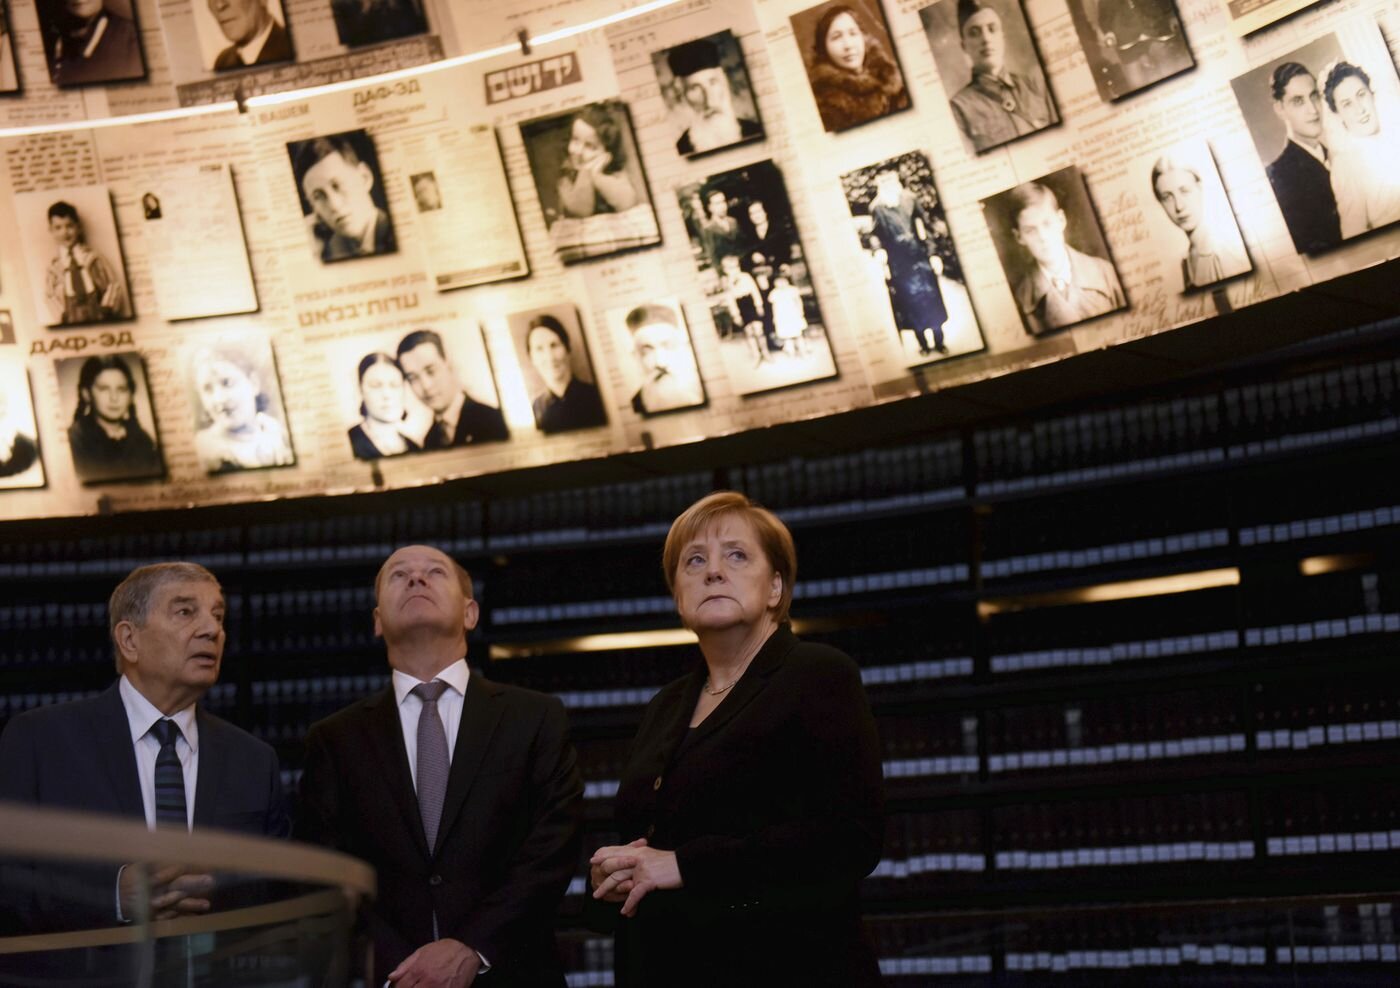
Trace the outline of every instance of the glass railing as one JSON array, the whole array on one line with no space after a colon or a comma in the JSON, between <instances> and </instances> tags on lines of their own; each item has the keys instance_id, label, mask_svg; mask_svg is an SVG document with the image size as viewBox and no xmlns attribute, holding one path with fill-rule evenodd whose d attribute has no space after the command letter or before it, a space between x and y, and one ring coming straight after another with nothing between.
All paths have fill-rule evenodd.
<instances>
[{"instance_id":1,"label":"glass railing","mask_svg":"<svg viewBox=\"0 0 1400 988\"><path fill-rule=\"evenodd\" d=\"M357 913L375 891L374 869L352 857L300 844L210 830L148 830L139 820L33 809L0 803L0 985L4 988L70 988L198 986L202 988L334 988L363 982L369 957L356 937Z\"/></svg>"}]
</instances>

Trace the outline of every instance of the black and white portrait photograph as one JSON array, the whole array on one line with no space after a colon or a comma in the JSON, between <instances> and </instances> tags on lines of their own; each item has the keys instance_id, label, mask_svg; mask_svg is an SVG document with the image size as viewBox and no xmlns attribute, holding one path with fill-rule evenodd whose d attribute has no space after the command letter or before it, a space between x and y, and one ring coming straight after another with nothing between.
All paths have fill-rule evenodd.
<instances>
[{"instance_id":1,"label":"black and white portrait photograph","mask_svg":"<svg viewBox=\"0 0 1400 988\"><path fill-rule=\"evenodd\" d=\"M140 79L147 75L132 0L35 0L50 79L57 86L73 86Z\"/></svg>"},{"instance_id":2,"label":"black and white portrait photograph","mask_svg":"<svg viewBox=\"0 0 1400 988\"><path fill-rule=\"evenodd\" d=\"M165 473L144 365L140 354L133 351L97 356L67 358L54 362L64 414L72 410L66 432L75 470L83 484L155 478Z\"/></svg>"},{"instance_id":3,"label":"black and white portrait photograph","mask_svg":"<svg viewBox=\"0 0 1400 988\"><path fill-rule=\"evenodd\" d=\"M690 236L693 256L710 309L729 381L741 395L833 377L836 367L781 173L771 161L765 161L714 175L676 190Z\"/></svg>"},{"instance_id":4,"label":"black and white portrait photograph","mask_svg":"<svg viewBox=\"0 0 1400 988\"><path fill-rule=\"evenodd\" d=\"M1174 0L1069 0L1068 4L1080 43L1100 96L1105 102L1121 99L1157 82L1193 68L1194 60Z\"/></svg>"},{"instance_id":5,"label":"black and white portrait photograph","mask_svg":"<svg viewBox=\"0 0 1400 988\"><path fill-rule=\"evenodd\" d=\"M510 439L494 374L480 327L474 321L454 320L430 323L401 334L396 339L382 341L381 351L394 358L408 388L403 400L408 415L401 430L427 452ZM350 380L347 371L341 370L341 380ZM363 362L367 352L354 358ZM390 419L394 416L391 408L385 413Z\"/></svg>"},{"instance_id":6,"label":"black and white portrait photograph","mask_svg":"<svg viewBox=\"0 0 1400 988\"><path fill-rule=\"evenodd\" d=\"M294 52L281 0L193 0L192 11L203 69L219 72L292 61Z\"/></svg>"},{"instance_id":7,"label":"black and white portrait photograph","mask_svg":"<svg viewBox=\"0 0 1400 988\"><path fill-rule=\"evenodd\" d=\"M397 252L397 242L387 203L377 152L372 138L365 130L355 130L287 143L304 219L314 252L323 263Z\"/></svg>"},{"instance_id":8,"label":"black and white portrait photograph","mask_svg":"<svg viewBox=\"0 0 1400 988\"><path fill-rule=\"evenodd\" d=\"M1308 254L1324 252L1345 240L1400 220L1400 170L1395 166L1400 149L1400 92L1394 67L1375 30L1376 44L1362 45L1354 24L1346 37L1356 43L1344 46L1338 35L1330 33L1232 80L1235 94L1296 250Z\"/></svg>"},{"instance_id":9,"label":"black and white portrait photograph","mask_svg":"<svg viewBox=\"0 0 1400 988\"><path fill-rule=\"evenodd\" d=\"M922 153L913 152L842 175L842 184L853 219L854 230L870 260L870 273L888 293L894 329L907 367L985 350L985 346L929 163Z\"/></svg>"},{"instance_id":10,"label":"black and white portrait photograph","mask_svg":"<svg viewBox=\"0 0 1400 988\"><path fill-rule=\"evenodd\" d=\"M653 53L652 61L671 125L677 134L675 145L678 154L688 157L722 149L765 137L742 51L737 38L728 30L707 37L696 39Z\"/></svg>"},{"instance_id":11,"label":"black and white portrait photograph","mask_svg":"<svg viewBox=\"0 0 1400 988\"><path fill-rule=\"evenodd\" d=\"M163 214L160 199L155 193L148 191L141 196L143 218L147 221L162 220Z\"/></svg>"},{"instance_id":12,"label":"black and white portrait photograph","mask_svg":"<svg viewBox=\"0 0 1400 988\"><path fill-rule=\"evenodd\" d=\"M945 91L950 94L949 106L957 126L977 153L985 151L1059 123L1059 116L1031 30L1019 0L941 0L919 11Z\"/></svg>"},{"instance_id":13,"label":"black and white portrait photograph","mask_svg":"<svg viewBox=\"0 0 1400 988\"><path fill-rule=\"evenodd\" d=\"M72 326L132 319L134 314L109 193L106 186L84 186L15 194L15 209L35 298L35 307L49 326Z\"/></svg>"},{"instance_id":14,"label":"black and white portrait photograph","mask_svg":"<svg viewBox=\"0 0 1400 988\"><path fill-rule=\"evenodd\" d=\"M799 49L824 129L830 132L843 131L909 108L912 103L879 0L851 0L847 2L828 2L791 15L792 34Z\"/></svg>"},{"instance_id":15,"label":"black and white portrait photograph","mask_svg":"<svg viewBox=\"0 0 1400 988\"><path fill-rule=\"evenodd\" d=\"M520 129L538 198L552 244L561 261L569 263L660 243L660 232L627 107L621 101L609 100L588 104L571 111L521 123Z\"/></svg>"},{"instance_id":16,"label":"black and white portrait photograph","mask_svg":"<svg viewBox=\"0 0 1400 988\"><path fill-rule=\"evenodd\" d=\"M576 306L565 303L508 315L507 320L537 428L546 435L607 425L607 417Z\"/></svg>"},{"instance_id":17,"label":"black and white portrait photograph","mask_svg":"<svg viewBox=\"0 0 1400 988\"><path fill-rule=\"evenodd\" d=\"M15 50L15 44L9 24L7 4L0 0L0 94L17 93L20 87Z\"/></svg>"},{"instance_id":18,"label":"black and white portrait photograph","mask_svg":"<svg viewBox=\"0 0 1400 988\"><path fill-rule=\"evenodd\" d=\"M17 352L0 356L0 490L45 487L46 481L38 443L34 412L28 376L22 355Z\"/></svg>"},{"instance_id":19,"label":"black and white portrait photograph","mask_svg":"<svg viewBox=\"0 0 1400 988\"><path fill-rule=\"evenodd\" d=\"M189 344L186 349L186 372L195 422L195 449L202 468L210 475L292 465L295 461L272 346L266 335L251 332Z\"/></svg>"},{"instance_id":20,"label":"black and white portrait photograph","mask_svg":"<svg viewBox=\"0 0 1400 988\"><path fill-rule=\"evenodd\" d=\"M443 205L442 197L436 175L433 171L424 171L410 175L410 184L416 206L419 213L430 212L441 210Z\"/></svg>"},{"instance_id":21,"label":"black and white portrait photograph","mask_svg":"<svg viewBox=\"0 0 1400 988\"><path fill-rule=\"evenodd\" d=\"M14 322L10 310L6 309L0 309L0 345L13 345L16 341Z\"/></svg>"},{"instance_id":22,"label":"black and white portrait photograph","mask_svg":"<svg viewBox=\"0 0 1400 988\"><path fill-rule=\"evenodd\" d=\"M1070 166L982 200L982 209L1026 331L1035 337L1126 308L1127 300L1082 175L1076 166Z\"/></svg>"},{"instance_id":23,"label":"black and white portrait photograph","mask_svg":"<svg viewBox=\"0 0 1400 988\"><path fill-rule=\"evenodd\" d=\"M680 304L675 298L663 298L610 310L607 319L612 334L614 351L620 355L620 370L634 413L647 416L702 407L707 399L692 343Z\"/></svg>"},{"instance_id":24,"label":"black and white portrait photograph","mask_svg":"<svg viewBox=\"0 0 1400 988\"><path fill-rule=\"evenodd\" d=\"M1208 143L1203 138L1182 142L1141 159L1139 171L1147 177L1154 198L1162 208L1158 214L1148 210L1154 246L1160 247L1159 256L1177 258L1181 291L1207 287L1251 271L1253 267Z\"/></svg>"},{"instance_id":25,"label":"black and white portrait photograph","mask_svg":"<svg viewBox=\"0 0 1400 988\"><path fill-rule=\"evenodd\" d=\"M446 354L466 351L454 337L476 337L476 347L460 361L463 366L484 371L484 385L473 380L471 387L481 396L490 398L489 408L495 412L495 391L478 330L473 323L446 338L436 330L393 331L368 334L327 342L323 348L327 368L333 380L351 453L355 458L369 461L428 450L430 433L436 449L452 445L452 436L441 433L455 431L459 421L470 421L474 414L468 408L488 406L469 397ZM438 429L437 416L425 398L441 408L441 416L451 421ZM414 376L411 384L406 366Z\"/></svg>"},{"instance_id":26,"label":"black and white portrait photograph","mask_svg":"<svg viewBox=\"0 0 1400 988\"><path fill-rule=\"evenodd\" d=\"M347 47L359 47L425 33L428 27L422 0L331 0L331 10L339 41Z\"/></svg>"}]
</instances>

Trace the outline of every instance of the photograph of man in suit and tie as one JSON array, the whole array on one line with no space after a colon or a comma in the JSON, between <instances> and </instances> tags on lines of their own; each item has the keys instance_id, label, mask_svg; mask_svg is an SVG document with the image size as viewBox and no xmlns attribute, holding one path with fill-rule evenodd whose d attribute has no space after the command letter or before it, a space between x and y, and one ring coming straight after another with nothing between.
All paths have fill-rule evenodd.
<instances>
[{"instance_id":1,"label":"photograph of man in suit and tie","mask_svg":"<svg viewBox=\"0 0 1400 988\"><path fill-rule=\"evenodd\" d=\"M197 3L194 10L195 24L206 69L221 71L290 61L294 56L291 40L280 0L207 0L207 16Z\"/></svg>"},{"instance_id":2,"label":"photograph of man in suit and tie","mask_svg":"<svg viewBox=\"0 0 1400 988\"><path fill-rule=\"evenodd\" d=\"M218 680L225 643L225 601L218 580L204 567L186 561L141 566L125 578L112 593L108 607L118 681L95 697L37 708L13 718L0 738L0 799L42 808L103 813L144 820L148 827L214 828L283 838L290 828L277 756L269 745L199 707L198 702ZM150 883L150 918L161 919L204 913L220 903L215 877L176 864L142 873L134 866L53 866L14 863L3 870L3 913L30 933L109 926L141 919L141 886Z\"/></svg>"},{"instance_id":3,"label":"photograph of man in suit and tie","mask_svg":"<svg viewBox=\"0 0 1400 988\"><path fill-rule=\"evenodd\" d=\"M1334 154L1325 131L1323 103L1318 74L1322 67L1342 55L1336 36L1329 34L1233 79L1235 94L1296 251L1307 254L1321 253L1338 245L1343 237L1331 177Z\"/></svg>"},{"instance_id":4,"label":"photograph of man in suit and tie","mask_svg":"<svg viewBox=\"0 0 1400 988\"><path fill-rule=\"evenodd\" d=\"M471 327L454 338L454 343L471 351L461 363L448 357L442 335L430 328L411 331L399 341L396 350L398 364L412 393L432 414L432 423L419 445L429 451L510 439L509 433L499 405L479 400L472 392L499 403L489 360L478 327Z\"/></svg>"},{"instance_id":5,"label":"photograph of man in suit and tie","mask_svg":"<svg viewBox=\"0 0 1400 988\"><path fill-rule=\"evenodd\" d=\"M554 934L554 915L578 863L583 788L563 706L556 697L488 681L467 663L468 639L480 616L469 573L437 548L414 544L391 553L375 577L374 632L384 641L393 677L390 686L314 725L309 733L294 837L363 858L378 870L379 894L366 912L375 965L372 984L470 986L487 970L480 983L509 988L566 985Z\"/></svg>"},{"instance_id":6,"label":"photograph of man in suit and tie","mask_svg":"<svg viewBox=\"0 0 1400 988\"><path fill-rule=\"evenodd\" d=\"M373 139L366 130L355 130L287 143L303 214L316 256L324 263L397 252L397 240L387 204L382 173Z\"/></svg>"}]
</instances>

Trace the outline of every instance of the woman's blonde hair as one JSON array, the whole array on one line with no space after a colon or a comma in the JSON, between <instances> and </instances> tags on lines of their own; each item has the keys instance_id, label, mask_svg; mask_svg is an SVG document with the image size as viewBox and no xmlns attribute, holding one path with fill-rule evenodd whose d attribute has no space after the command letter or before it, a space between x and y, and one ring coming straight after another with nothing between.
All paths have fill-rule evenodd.
<instances>
[{"instance_id":1,"label":"woman's blonde hair","mask_svg":"<svg viewBox=\"0 0 1400 988\"><path fill-rule=\"evenodd\" d=\"M720 491L709 494L693 504L675 519L665 541L662 560L663 572L668 588L674 597L676 575L684 549L714 523L724 517L737 517L748 521L753 527L767 561L782 579L782 594L775 611L775 618L780 623L788 620L795 581L797 563L795 546L790 531L776 515L752 501L744 494L733 491Z\"/></svg>"}]
</instances>

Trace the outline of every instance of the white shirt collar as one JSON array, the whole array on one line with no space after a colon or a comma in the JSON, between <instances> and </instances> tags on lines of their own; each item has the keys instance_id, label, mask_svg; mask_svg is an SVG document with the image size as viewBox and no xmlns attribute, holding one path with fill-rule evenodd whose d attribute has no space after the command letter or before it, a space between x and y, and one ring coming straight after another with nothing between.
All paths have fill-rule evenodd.
<instances>
[{"instance_id":1,"label":"white shirt collar","mask_svg":"<svg viewBox=\"0 0 1400 988\"><path fill-rule=\"evenodd\" d=\"M255 63L276 22L269 14L266 26L250 41L243 45L238 45L237 49L244 64L251 65Z\"/></svg>"},{"instance_id":2,"label":"white shirt collar","mask_svg":"<svg viewBox=\"0 0 1400 988\"><path fill-rule=\"evenodd\" d=\"M126 712L133 743L139 742L150 730L154 723L167 716L157 708L123 675L119 683L119 692ZM191 704L169 716L176 724L192 751L198 752L198 734L195 704Z\"/></svg>"},{"instance_id":3,"label":"white shirt collar","mask_svg":"<svg viewBox=\"0 0 1400 988\"><path fill-rule=\"evenodd\" d=\"M432 677L447 684L449 688L464 697L470 674L465 656ZM392 674L392 681L397 704L401 706L411 691L423 681L396 669Z\"/></svg>"}]
</instances>

